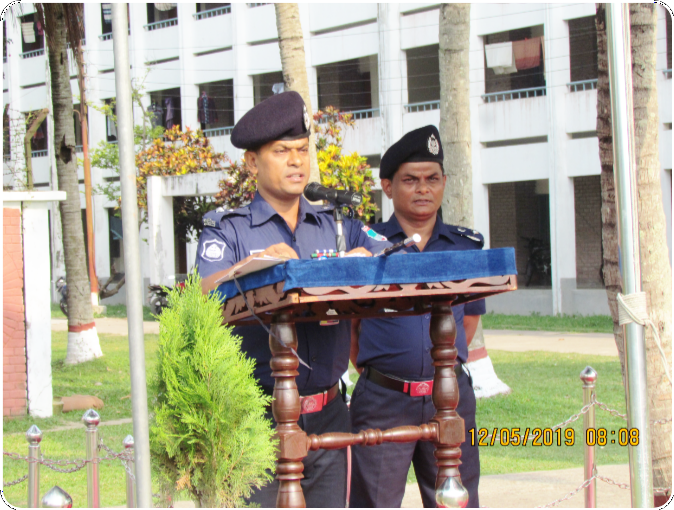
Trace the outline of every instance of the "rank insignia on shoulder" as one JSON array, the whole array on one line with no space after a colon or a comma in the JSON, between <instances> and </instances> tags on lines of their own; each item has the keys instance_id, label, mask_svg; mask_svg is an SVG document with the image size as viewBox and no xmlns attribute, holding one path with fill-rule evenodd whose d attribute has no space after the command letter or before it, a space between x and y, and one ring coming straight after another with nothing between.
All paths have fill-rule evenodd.
<instances>
[{"instance_id":1,"label":"rank insignia on shoulder","mask_svg":"<svg viewBox=\"0 0 674 510\"><path fill-rule=\"evenodd\" d=\"M203 220L203 225L206 227L216 227L216 223L213 219L206 217Z\"/></svg>"},{"instance_id":2,"label":"rank insignia on shoulder","mask_svg":"<svg viewBox=\"0 0 674 510\"><path fill-rule=\"evenodd\" d=\"M474 241L482 243L484 241L480 238L469 235L466 235L466 237Z\"/></svg>"},{"instance_id":3,"label":"rank insignia on shoulder","mask_svg":"<svg viewBox=\"0 0 674 510\"><path fill-rule=\"evenodd\" d=\"M204 242L201 255L205 260L213 262L218 261L223 259L226 246L224 242L216 239L212 239Z\"/></svg>"},{"instance_id":4,"label":"rank insignia on shoulder","mask_svg":"<svg viewBox=\"0 0 674 510\"><path fill-rule=\"evenodd\" d=\"M366 233L367 236L375 240L376 241L387 241L386 237L379 234L369 227L367 226L363 226L362 230Z\"/></svg>"}]
</instances>

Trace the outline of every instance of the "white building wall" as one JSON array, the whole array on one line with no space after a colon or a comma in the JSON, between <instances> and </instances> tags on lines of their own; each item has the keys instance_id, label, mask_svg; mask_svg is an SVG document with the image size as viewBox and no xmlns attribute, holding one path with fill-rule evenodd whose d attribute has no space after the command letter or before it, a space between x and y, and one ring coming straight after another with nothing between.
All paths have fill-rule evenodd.
<instances>
[{"instance_id":1,"label":"white building wall","mask_svg":"<svg viewBox=\"0 0 674 510\"><path fill-rule=\"evenodd\" d=\"M547 179L550 196L550 221L555 283L545 299L522 297L521 302L535 302L546 313L566 311L565 300L581 301L569 290L575 288L575 244L573 218L573 178L600 174L596 136L596 90L570 92L568 19L594 15L594 4L472 4L469 60L475 229L483 233L489 247L489 184ZM408 111L406 50L438 43L439 4L426 3L392 4L336 4L306 3L300 5L311 100L314 111L318 105L316 66L369 56L374 107L380 115L356 121L356 127L344 132L344 149L366 155L381 154L406 132L431 123L439 126L440 110ZM253 106L253 75L281 70L273 4L250 8L247 4L233 3L228 14L197 20L195 4L178 4L178 25L148 31L146 4L130 4L130 52L132 80L145 88L145 105L150 91L181 88L183 124L196 128L196 101L198 84L233 79L236 122ZM485 93L484 41L487 34L540 25L544 26L547 96L487 103L482 97ZM21 31L8 22L8 60L3 66L3 102L19 113L38 109L49 105L47 62L46 55L21 60ZM88 101L96 104L115 95L112 40L103 37L100 4L86 3L85 12ZM658 80L661 176L668 231L668 242L671 248L672 86L671 73L666 74L665 10L658 6ZM115 205L102 196L94 196L97 274L104 280L110 273L108 209ZM56 184L52 149L47 157L34 159L35 181ZM94 147L106 137L105 118L93 109L89 110L90 146ZM210 138L215 149L237 159L242 153L231 145L229 135ZM150 280L148 232L144 226L140 233L146 283ZM95 186L114 175L93 168L92 182ZM57 256L51 271L57 276L62 269L62 257ZM385 219L393 212L390 202L384 198L383 215ZM57 227L52 220L52 241L58 243ZM206 176L199 176L204 182L200 189L210 188ZM194 247L189 247L188 264L192 264ZM32 5L24 4L24 13L32 12ZM73 80L73 96L80 95ZM53 135L51 114L47 121Z\"/></svg>"}]
</instances>

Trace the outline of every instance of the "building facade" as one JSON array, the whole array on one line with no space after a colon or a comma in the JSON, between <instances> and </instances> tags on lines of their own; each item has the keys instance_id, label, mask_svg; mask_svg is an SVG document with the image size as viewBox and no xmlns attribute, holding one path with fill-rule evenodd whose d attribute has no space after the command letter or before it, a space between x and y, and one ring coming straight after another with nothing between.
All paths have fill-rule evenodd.
<instances>
[{"instance_id":1,"label":"building facade","mask_svg":"<svg viewBox=\"0 0 674 510\"><path fill-rule=\"evenodd\" d=\"M597 54L593 4L473 4L471 9L470 88L475 228L484 234L487 247L515 246L521 289L513 295L490 298L488 308L504 313L608 313L601 275L600 165L596 130ZM231 127L253 106L270 95L282 80L274 6L270 4L129 4L129 41L132 78L143 85L143 104L164 127L174 124L204 129L215 148L237 159L242 153L230 144ZM405 133L425 124L440 125L438 41L439 4L315 4L299 4L313 110L330 106L354 113L356 128L345 132L344 149L366 156L376 175L382 153ZM5 135L4 185L12 186L15 168L21 168L21 124L26 113L50 107L48 67L41 28L32 20L32 4L24 4L21 19L5 22L3 96ZM171 222L165 221L174 196L216 193L216 177L201 173L182 180L169 177L147 186L151 204L149 225L141 230L145 282L169 284L193 265L197 245L164 242L173 235ZM102 104L115 97L113 46L107 4L86 3L85 9L87 92L89 103ZM658 81L661 178L671 260L671 192L672 144L671 17L658 5ZM96 271L102 281L115 269L123 272L121 223L111 212L116 204L101 195L94 196ZM52 144L52 115L32 141L35 188L51 189L56 175ZM116 128L100 112L89 108L89 146L116 139ZM51 220L53 280L64 273L57 221ZM117 178L113 173L94 168L92 178L96 186ZM393 212L389 200L376 193L384 220ZM537 255L551 270L526 271ZM76 70L72 65L73 102L79 103ZM157 235L164 240L163 251L157 247Z\"/></svg>"}]
</instances>

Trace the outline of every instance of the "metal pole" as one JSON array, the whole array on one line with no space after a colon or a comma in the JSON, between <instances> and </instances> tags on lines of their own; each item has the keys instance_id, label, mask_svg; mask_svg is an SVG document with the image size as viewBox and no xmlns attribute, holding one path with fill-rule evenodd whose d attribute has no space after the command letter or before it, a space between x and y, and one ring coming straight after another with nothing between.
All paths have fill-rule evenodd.
<instances>
[{"instance_id":1,"label":"metal pole","mask_svg":"<svg viewBox=\"0 0 674 510\"><path fill-rule=\"evenodd\" d=\"M593 405L583 417L583 428L585 436L584 443L584 480L588 480L594 475L595 467L595 445L590 446L587 441L588 433L588 429L594 429L594 438L596 443L596 430L595 409ZM583 407L591 403L595 395L595 385L597 377L596 371L592 367L588 366L580 373L580 378L583 383ZM589 485L584 489L585 503L585 508L596 508L596 479L593 479Z\"/></svg>"},{"instance_id":2,"label":"metal pole","mask_svg":"<svg viewBox=\"0 0 674 510\"><path fill-rule=\"evenodd\" d=\"M98 454L98 444L99 444L97 427L100 422L100 416L94 409L88 409L83 416L82 419L86 426L86 449L87 471L87 506L91 508L100 508L99 494L99 477Z\"/></svg>"},{"instance_id":3,"label":"metal pole","mask_svg":"<svg viewBox=\"0 0 674 510\"><path fill-rule=\"evenodd\" d=\"M126 299L127 307L133 426L133 437L139 443L134 445L137 493L136 502L140 508L153 507L152 500L146 378L144 353L142 275L140 265L136 176L133 133L132 96L129 61L127 3L112 3L112 19L118 128L118 138L124 243L124 259L126 278Z\"/></svg>"},{"instance_id":4,"label":"metal pole","mask_svg":"<svg viewBox=\"0 0 674 510\"><path fill-rule=\"evenodd\" d=\"M127 508L135 508L134 493L135 493L133 473L134 467L134 460L126 460L126 490ZM134 443L133 435L127 435L122 442L126 452L130 455L133 455Z\"/></svg>"},{"instance_id":5,"label":"metal pole","mask_svg":"<svg viewBox=\"0 0 674 510\"><path fill-rule=\"evenodd\" d=\"M636 159L634 141L633 98L629 4L614 4L606 3L609 75L610 83L613 136L613 150L621 260L623 294L628 295L641 291L639 231L637 209ZM633 322L624 326L625 345L626 389L628 427L639 429L639 445L628 447L630 470L631 500L632 507L652 507L654 503L652 480L651 443L647 394L646 355L643 327Z\"/></svg>"},{"instance_id":6,"label":"metal pole","mask_svg":"<svg viewBox=\"0 0 674 510\"><path fill-rule=\"evenodd\" d=\"M42 499L42 508L72 508L72 499L70 495L58 486L55 486L47 492Z\"/></svg>"},{"instance_id":7,"label":"metal pole","mask_svg":"<svg viewBox=\"0 0 674 510\"><path fill-rule=\"evenodd\" d=\"M28 449L28 490L27 507L32 508L39 508L39 471L40 443L42 439L42 433L36 425L32 425L28 430L26 434L26 438L29 444Z\"/></svg>"}]
</instances>

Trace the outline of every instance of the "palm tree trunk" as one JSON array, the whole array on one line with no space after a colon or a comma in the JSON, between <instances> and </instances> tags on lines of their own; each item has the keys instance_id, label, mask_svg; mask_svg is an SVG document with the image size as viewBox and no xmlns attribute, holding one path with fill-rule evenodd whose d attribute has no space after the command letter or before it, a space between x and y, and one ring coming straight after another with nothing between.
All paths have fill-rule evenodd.
<instances>
[{"instance_id":1,"label":"palm tree trunk","mask_svg":"<svg viewBox=\"0 0 674 510\"><path fill-rule=\"evenodd\" d=\"M59 3L42 4L45 17L45 24L50 23L51 27L46 30L47 36L51 36L49 56L54 123L54 142L59 189L66 192L67 196L66 200L60 203L66 271L68 288L68 320L69 330L66 363L78 363L102 356L93 316L89 281L87 275L86 258L83 233L73 120L73 104L66 41L66 23L63 5Z\"/></svg>"},{"instance_id":2,"label":"palm tree trunk","mask_svg":"<svg viewBox=\"0 0 674 510\"><path fill-rule=\"evenodd\" d=\"M298 92L305 102L310 120L313 116L306 68L306 64L303 37L298 4L294 3L275 3L275 7L280 51L285 89ZM310 160L310 182L320 182L320 177L317 160L314 129L312 120L309 148Z\"/></svg>"},{"instance_id":3,"label":"palm tree trunk","mask_svg":"<svg viewBox=\"0 0 674 510\"><path fill-rule=\"evenodd\" d=\"M470 4L446 4L441 5L439 28L440 104L440 123L439 130L444 152L444 169L447 179L442 205L443 222L470 227L474 226L472 187L472 145L470 124L469 77L470 23ZM510 393L510 388L497 377L484 342L482 323L480 319L474 339L469 346L469 365L473 378L476 395L481 398Z\"/></svg>"},{"instance_id":4,"label":"palm tree trunk","mask_svg":"<svg viewBox=\"0 0 674 510\"><path fill-rule=\"evenodd\" d=\"M667 365L671 368L671 311L672 307L671 272L666 241L665 219L660 181L658 126L658 105L656 79L656 38L657 16L654 4L630 4L630 15L635 141L637 168L638 208L642 287L647 296L649 317L656 324L667 360ZM618 263L618 241L616 225L615 192L613 187L610 97L608 87L604 5L599 4L597 10L600 74L598 86L598 130L602 168L602 212L606 211L606 221L603 214L602 236L604 241L605 273L607 266L607 247L611 250L609 260L610 277L611 289L607 280L607 290L624 374L624 362L622 328L618 327L615 294L621 290ZM648 401L651 423L660 420L670 420L651 426L651 444L654 488L670 488L672 483L672 445L671 441L672 387L667 378L652 331L648 327L645 331L647 363ZM656 507L664 504L668 498L656 492Z\"/></svg>"}]
</instances>

